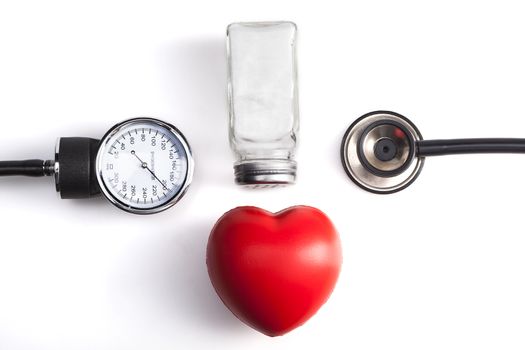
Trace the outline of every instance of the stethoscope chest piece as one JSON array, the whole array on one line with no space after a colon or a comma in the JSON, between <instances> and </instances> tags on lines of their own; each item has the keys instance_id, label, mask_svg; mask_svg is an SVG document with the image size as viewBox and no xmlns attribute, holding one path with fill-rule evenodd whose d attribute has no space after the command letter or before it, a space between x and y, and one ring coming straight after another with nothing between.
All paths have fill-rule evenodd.
<instances>
[{"instance_id":1,"label":"stethoscope chest piece","mask_svg":"<svg viewBox=\"0 0 525 350\"><path fill-rule=\"evenodd\" d=\"M341 146L341 158L343 167L350 178L360 187L370 192L384 194L400 191L410 185L418 176L427 157L449 155L485 153L525 153L525 138L480 138L424 140L415 125L405 117L394 112L376 111L365 115L356 120L347 130L343 138Z\"/></svg>"},{"instance_id":2,"label":"stethoscope chest piece","mask_svg":"<svg viewBox=\"0 0 525 350\"><path fill-rule=\"evenodd\" d=\"M416 145L422 138L420 132L412 122L403 116L393 112L377 111L365 115L355 121L347 130L343 138L341 146L341 158L343 166L347 174L357 185L370 192L387 194L399 191L410 185L418 176L424 163L424 158L416 156Z\"/></svg>"}]
</instances>

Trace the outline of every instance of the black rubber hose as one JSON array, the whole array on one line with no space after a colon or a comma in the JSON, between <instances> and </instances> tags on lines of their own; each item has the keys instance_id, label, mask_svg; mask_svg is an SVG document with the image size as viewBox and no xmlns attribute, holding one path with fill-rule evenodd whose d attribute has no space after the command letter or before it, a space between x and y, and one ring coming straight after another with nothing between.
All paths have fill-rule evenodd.
<instances>
[{"instance_id":1,"label":"black rubber hose","mask_svg":"<svg viewBox=\"0 0 525 350\"><path fill-rule=\"evenodd\" d=\"M475 138L471 139L459 139L437 140L426 140L418 141L416 145L416 155L421 157L445 155L458 154L489 153L525 153L525 139L511 138Z\"/></svg>"},{"instance_id":2,"label":"black rubber hose","mask_svg":"<svg viewBox=\"0 0 525 350\"><path fill-rule=\"evenodd\" d=\"M29 159L31 160L7 161L0 161L0 176L25 176L38 177L52 175L53 171L52 169L53 165L51 161L47 161L36 159Z\"/></svg>"}]
</instances>

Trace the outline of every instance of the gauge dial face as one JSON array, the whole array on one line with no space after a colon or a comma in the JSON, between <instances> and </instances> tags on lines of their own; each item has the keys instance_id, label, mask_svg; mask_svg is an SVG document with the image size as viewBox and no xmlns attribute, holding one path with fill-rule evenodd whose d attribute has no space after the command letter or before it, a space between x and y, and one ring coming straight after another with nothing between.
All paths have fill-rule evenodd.
<instances>
[{"instance_id":1,"label":"gauge dial face","mask_svg":"<svg viewBox=\"0 0 525 350\"><path fill-rule=\"evenodd\" d=\"M104 136L97 154L96 169L98 181L102 191L109 200L118 207L127 211L140 214L146 214L158 212L166 209L176 203L184 193L191 181L193 165L190 149L183 135L174 127L159 120L148 118L138 118L126 121L115 126Z\"/></svg>"}]
</instances>

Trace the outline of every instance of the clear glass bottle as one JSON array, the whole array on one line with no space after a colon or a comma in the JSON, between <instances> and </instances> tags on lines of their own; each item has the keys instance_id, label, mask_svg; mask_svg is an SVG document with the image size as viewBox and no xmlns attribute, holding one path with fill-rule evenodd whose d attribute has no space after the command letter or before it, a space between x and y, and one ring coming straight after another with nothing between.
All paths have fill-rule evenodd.
<instances>
[{"instance_id":1,"label":"clear glass bottle","mask_svg":"<svg viewBox=\"0 0 525 350\"><path fill-rule=\"evenodd\" d=\"M297 25L291 22L255 22L253 23L233 23L228 26L227 35L228 59L228 87L230 122L230 144L237 157L234 167L236 183L244 185L279 184L289 184L295 181L297 167L294 159L299 121L297 94L297 75L295 51Z\"/></svg>"}]
</instances>

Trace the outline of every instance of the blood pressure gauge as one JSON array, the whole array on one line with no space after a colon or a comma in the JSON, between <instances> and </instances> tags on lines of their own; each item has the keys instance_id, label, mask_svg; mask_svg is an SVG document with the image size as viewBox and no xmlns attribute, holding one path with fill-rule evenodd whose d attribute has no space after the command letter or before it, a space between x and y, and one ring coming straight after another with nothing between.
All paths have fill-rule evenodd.
<instances>
[{"instance_id":1,"label":"blood pressure gauge","mask_svg":"<svg viewBox=\"0 0 525 350\"><path fill-rule=\"evenodd\" d=\"M183 135L173 126L158 120L147 118L136 118L121 123L111 128L102 139L96 156L96 174L99 186L103 194L116 206L127 211L140 214L147 214L162 211L174 205L184 194L191 182L193 169L193 162L189 146Z\"/></svg>"},{"instance_id":2,"label":"blood pressure gauge","mask_svg":"<svg viewBox=\"0 0 525 350\"><path fill-rule=\"evenodd\" d=\"M174 205L185 193L192 180L194 164L189 145L182 133L175 127L165 122L151 118L135 118L120 123L114 126L99 140L81 137L58 138L54 160L46 160L0 161L0 175L50 176L54 174L56 189L62 198L88 198L102 193L112 204L125 211L137 214L150 214L162 211Z\"/></svg>"}]
</instances>

